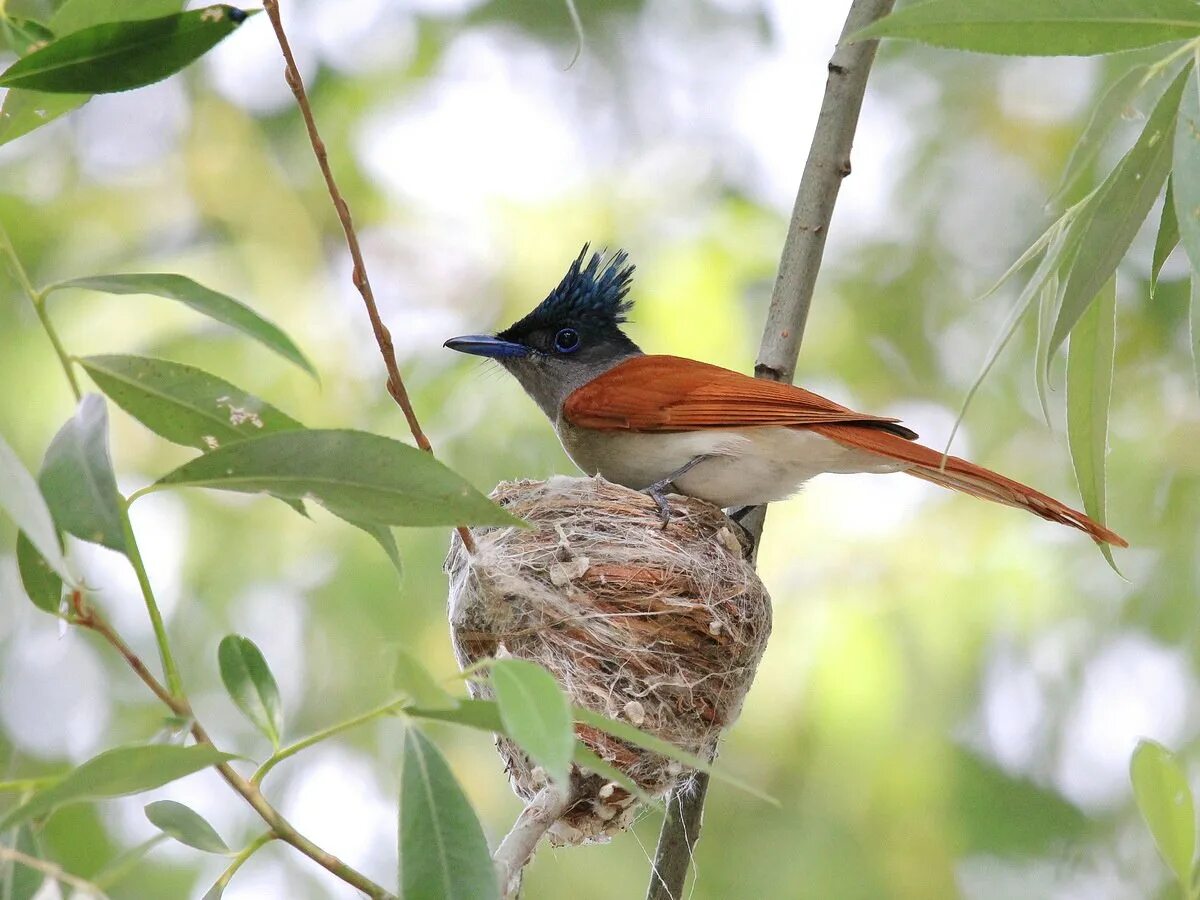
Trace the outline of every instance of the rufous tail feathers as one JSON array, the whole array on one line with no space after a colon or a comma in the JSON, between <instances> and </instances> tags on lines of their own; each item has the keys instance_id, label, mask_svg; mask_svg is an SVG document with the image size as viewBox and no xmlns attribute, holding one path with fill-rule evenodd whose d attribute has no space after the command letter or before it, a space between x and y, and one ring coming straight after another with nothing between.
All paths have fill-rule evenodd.
<instances>
[{"instance_id":1,"label":"rufous tail feathers","mask_svg":"<svg viewBox=\"0 0 1200 900\"><path fill-rule=\"evenodd\" d=\"M945 456L938 452L880 428L855 425L818 425L809 427L814 431L845 445L911 464L908 474L974 496L1027 510L1042 518L1081 530L1097 541L1127 548L1128 543L1116 533L1082 513L1037 490L958 457Z\"/></svg>"}]
</instances>

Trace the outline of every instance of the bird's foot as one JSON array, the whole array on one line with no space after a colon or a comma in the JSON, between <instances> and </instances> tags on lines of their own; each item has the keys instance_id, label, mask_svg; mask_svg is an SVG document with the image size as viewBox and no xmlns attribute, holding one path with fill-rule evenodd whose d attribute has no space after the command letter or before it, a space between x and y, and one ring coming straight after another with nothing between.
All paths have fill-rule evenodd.
<instances>
[{"instance_id":1,"label":"bird's foot","mask_svg":"<svg viewBox=\"0 0 1200 900\"><path fill-rule=\"evenodd\" d=\"M666 497L668 490L677 490L676 481L708 457L703 454L692 459L665 477L643 489L643 493L645 493L653 499L658 507L663 529L669 524L671 516L671 509Z\"/></svg>"},{"instance_id":2,"label":"bird's foot","mask_svg":"<svg viewBox=\"0 0 1200 900\"><path fill-rule=\"evenodd\" d=\"M753 505L747 505L734 508L727 512L727 516L736 523L741 524L743 519L756 507Z\"/></svg>"},{"instance_id":3,"label":"bird's foot","mask_svg":"<svg viewBox=\"0 0 1200 900\"><path fill-rule=\"evenodd\" d=\"M663 529L669 524L671 516L671 508L666 495L669 490L675 486L669 478L654 483L643 490L656 504Z\"/></svg>"}]
</instances>

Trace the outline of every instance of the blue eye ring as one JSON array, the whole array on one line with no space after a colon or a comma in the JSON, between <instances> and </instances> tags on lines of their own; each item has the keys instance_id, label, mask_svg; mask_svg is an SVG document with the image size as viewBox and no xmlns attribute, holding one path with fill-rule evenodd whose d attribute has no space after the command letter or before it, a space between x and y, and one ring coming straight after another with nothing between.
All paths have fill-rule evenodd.
<instances>
[{"instance_id":1,"label":"blue eye ring","mask_svg":"<svg viewBox=\"0 0 1200 900\"><path fill-rule=\"evenodd\" d=\"M558 331L554 338L554 346L556 350L562 353L570 353L576 351L580 345L580 337L577 331L572 328L563 328Z\"/></svg>"}]
</instances>

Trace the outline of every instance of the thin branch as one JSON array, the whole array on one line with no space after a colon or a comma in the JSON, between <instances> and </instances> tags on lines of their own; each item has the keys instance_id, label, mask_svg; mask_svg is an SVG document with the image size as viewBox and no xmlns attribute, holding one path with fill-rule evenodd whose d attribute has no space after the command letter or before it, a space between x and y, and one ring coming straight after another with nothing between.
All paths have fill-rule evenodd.
<instances>
[{"instance_id":1,"label":"thin branch","mask_svg":"<svg viewBox=\"0 0 1200 900\"><path fill-rule=\"evenodd\" d=\"M850 154L868 78L877 47L876 40L838 46L828 64L829 73L819 116L792 214L755 367L755 376L785 382L792 380L832 216L842 180L851 173ZM680 900L701 826L708 777L699 772L672 793L656 851L646 900ZM853 0L843 28L842 39L890 13L895 0ZM742 520L755 539L755 554L766 514L763 506Z\"/></svg>"},{"instance_id":2,"label":"thin branch","mask_svg":"<svg viewBox=\"0 0 1200 900\"><path fill-rule=\"evenodd\" d=\"M419 423L401 376L390 331L381 319L367 273L349 207L336 183L329 164L326 146L319 133L305 88L281 19L277 0L264 0L263 6L272 24L285 61L285 79L293 94L302 115L313 150L343 230L353 264L352 280L363 299L380 352L388 374L387 389L404 414L413 437L419 448L432 454L432 447ZM457 530L468 553L475 553L475 543L469 529L460 526Z\"/></svg>"},{"instance_id":3,"label":"thin branch","mask_svg":"<svg viewBox=\"0 0 1200 900\"><path fill-rule=\"evenodd\" d=\"M71 874L65 871L56 864L31 856L16 849L0 846L0 860L8 860L40 872L49 878L95 897L103 898L108 896L99 886L87 880Z\"/></svg>"},{"instance_id":4,"label":"thin branch","mask_svg":"<svg viewBox=\"0 0 1200 900\"><path fill-rule=\"evenodd\" d=\"M254 784L259 785L270 771L281 762L302 751L341 732L354 728L373 720L400 710L410 701L402 699L391 701L352 718L328 727L294 743L278 750L258 768L250 780Z\"/></svg>"},{"instance_id":5,"label":"thin branch","mask_svg":"<svg viewBox=\"0 0 1200 900\"><path fill-rule=\"evenodd\" d=\"M227 783L247 801L269 827L272 835L289 844L340 879L375 900L396 900L395 896L301 834L270 804L255 784L244 778L226 762L215 767ZM190 730L196 742L216 746L195 716L186 698L173 696L154 676L136 654L105 619L85 604L81 591L75 591L72 596L73 615L71 621L100 635L119 653L130 667L160 700L178 716L191 722Z\"/></svg>"},{"instance_id":6,"label":"thin branch","mask_svg":"<svg viewBox=\"0 0 1200 900\"><path fill-rule=\"evenodd\" d=\"M271 841L276 839L276 835L269 831L258 836L234 857L232 861L210 890L209 894L218 889L222 891L227 887L235 874L248 859L263 846Z\"/></svg>"},{"instance_id":7,"label":"thin branch","mask_svg":"<svg viewBox=\"0 0 1200 900\"><path fill-rule=\"evenodd\" d=\"M532 798L518 817L513 827L501 842L493 856L502 898L518 897L524 867L530 860L539 841L570 805L572 799L568 790L553 784L548 784Z\"/></svg>"}]
</instances>

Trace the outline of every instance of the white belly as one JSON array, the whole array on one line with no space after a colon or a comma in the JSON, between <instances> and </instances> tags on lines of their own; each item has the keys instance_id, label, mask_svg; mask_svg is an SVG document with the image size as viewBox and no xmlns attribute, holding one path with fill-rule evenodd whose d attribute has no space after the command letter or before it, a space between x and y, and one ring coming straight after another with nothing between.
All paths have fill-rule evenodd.
<instances>
[{"instance_id":1,"label":"white belly","mask_svg":"<svg viewBox=\"0 0 1200 900\"><path fill-rule=\"evenodd\" d=\"M820 473L896 472L906 465L866 452L849 448L809 430L770 426L731 431L708 430L674 433L640 433L576 428L560 421L558 434L571 459L588 474L599 474L611 481L639 490L667 477L698 456L708 457L674 482L678 492L726 507L754 505L786 498L796 492L805 481Z\"/></svg>"}]
</instances>

